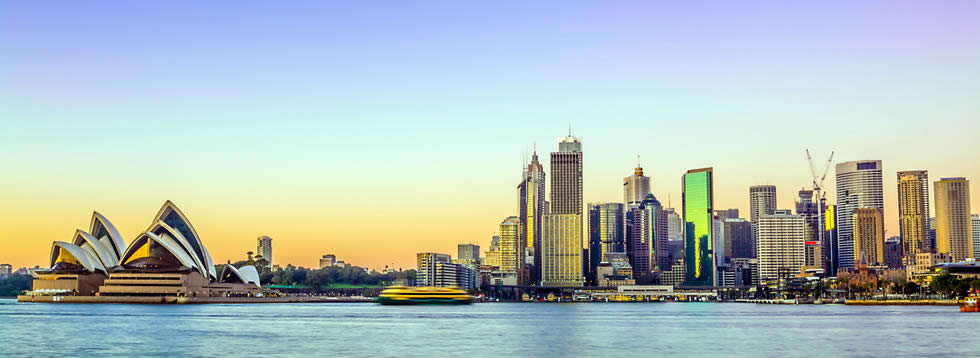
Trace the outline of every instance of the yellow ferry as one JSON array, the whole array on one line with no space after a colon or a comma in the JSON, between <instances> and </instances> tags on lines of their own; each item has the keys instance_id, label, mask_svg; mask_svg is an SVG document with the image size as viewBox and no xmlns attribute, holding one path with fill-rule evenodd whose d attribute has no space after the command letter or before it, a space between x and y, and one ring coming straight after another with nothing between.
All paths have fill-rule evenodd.
<instances>
[{"instance_id":1,"label":"yellow ferry","mask_svg":"<svg viewBox=\"0 0 980 358\"><path fill-rule=\"evenodd\" d=\"M427 304L469 304L473 302L473 297L459 287L417 287L391 286L381 292L376 301L383 305L404 305Z\"/></svg>"}]
</instances>

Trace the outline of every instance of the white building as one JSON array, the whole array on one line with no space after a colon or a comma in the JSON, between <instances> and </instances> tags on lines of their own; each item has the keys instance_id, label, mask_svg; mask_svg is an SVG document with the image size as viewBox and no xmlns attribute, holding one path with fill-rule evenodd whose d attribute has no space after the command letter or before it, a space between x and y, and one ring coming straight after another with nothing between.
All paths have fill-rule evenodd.
<instances>
[{"instance_id":1,"label":"white building","mask_svg":"<svg viewBox=\"0 0 980 358\"><path fill-rule=\"evenodd\" d=\"M874 208L880 210L883 218L885 217L883 201L882 170L882 162L878 160L865 160L840 163L836 165L837 213L836 223L838 232L838 255L840 262L839 268L855 268L854 256L853 227L854 210L858 208Z\"/></svg>"},{"instance_id":2,"label":"white building","mask_svg":"<svg viewBox=\"0 0 980 358\"><path fill-rule=\"evenodd\" d=\"M805 255L804 248L806 237L806 224L805 217L800 215L793 215L790 210L776 210L773 214L761 216L759 220L759 230L757 240L757 246L759 274L760 283L791 277L799 273L805 262Z\"/></svg>"}]
</instances>

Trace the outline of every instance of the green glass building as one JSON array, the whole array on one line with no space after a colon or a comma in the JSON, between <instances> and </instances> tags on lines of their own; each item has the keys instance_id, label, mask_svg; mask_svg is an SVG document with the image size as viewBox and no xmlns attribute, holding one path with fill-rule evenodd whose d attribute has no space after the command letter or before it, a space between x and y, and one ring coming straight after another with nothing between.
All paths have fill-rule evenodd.
<instances>
[{"instance_id":1,"label":"green glass building","mask_svg":"<svg viewBox=\"0 0 980 358\"><path fill-rule=\"evenodd\" d=\"M685 225L685 244L684 259L686 266L686 279L684 285L708 287L715 286L715 280L713 220L713 175L712 168L703 168L688 171L682 178L683 218Z\"/></svg>"}]
</instances>

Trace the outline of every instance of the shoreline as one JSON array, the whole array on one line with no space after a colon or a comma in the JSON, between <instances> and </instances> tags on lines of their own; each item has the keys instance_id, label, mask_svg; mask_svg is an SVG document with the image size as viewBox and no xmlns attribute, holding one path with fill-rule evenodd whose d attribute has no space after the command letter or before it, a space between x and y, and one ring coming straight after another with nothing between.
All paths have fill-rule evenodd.
<instances>
[{"instance_id":1,"label":"shoreline","mask_svg":"<svg viewBox=\"0 0 980 358\"><path fill-rule=\"evenodd\" d=\"M36 296L22 295L16 297L17 301L27 303L73 303L118 304L252 304L275 303L374 303L372 298L336 298L314 297L186 297L164 296Z\"/></svg>"}]
</instances>

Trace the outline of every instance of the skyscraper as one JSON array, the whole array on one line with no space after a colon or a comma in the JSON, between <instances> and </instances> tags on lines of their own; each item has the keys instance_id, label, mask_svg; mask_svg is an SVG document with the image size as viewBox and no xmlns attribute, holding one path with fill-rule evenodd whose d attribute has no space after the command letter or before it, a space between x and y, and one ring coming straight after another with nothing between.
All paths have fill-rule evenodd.
<instances>
[{"instance_id":1,"label":"skyscraper","mask_svg":"<svg viewBox=\"0 0 980 358\"><path fill-rule=\"evenodd\" d=\"M641 203L649 192L650 194L650 178L643 175L643 169L638 162L633 175L624 178L623 187L624 185L624 203L627 205L634 203Z\"/></svg>"},{"instance_id":2,"label":"skyscraper","mask_svg":"<svg viewBox=\"0 0 980 358\"><path fill-rule=\"evenodd\" d=\"M660 202L654 197L652 193L648 193L640 204L630 204L630 210L627 214L627 227L628 257L634 273L639 276L648 274L661 263L666 263L667 244L666 233L666 217L662 210Z\"/></svg>"},{"instance_id":3,"label":"skyscraper","mask_svg":"<svg viewBox=\"0 0 980 358\"><path fill-rule=\"evenodd\" d=\"M724 223L725 257L732 258L755 258L755 242L752 235L752 229L751 222L742 218L728 218Z\"/></svg>"},{"instance_id":4,"label":"skyscraper","mask_svg":"<svg viewBox=\"0 0 980 358\"><path fill-rule=\"evenodd\" d=\"M583 285L582 261L581 226L582 219L580 214L550 214L544 216L543 229L545 239L542 243L542 286L551 287L578 287Z\"/></svg>"},{"instance_id":5,"label":"skyscraper","mask_svg":"<svg viewBox=\"0 0 980 358\"><path fill-rule=\"evenodd\" d=\"M838 243L839 243L836 226L837 210L836 205L827 205L824 215L824 227L825 233L823 246L827 256L827 261L828 276L832 276L836 275L840 260L839 256Z\"/></svg>"},{"instance_id":6,"label":"skyscraper","mask_svg":"<svg viewBox=\"0 0 980 358\"><path fill-rule=\"evenodd\" d=\"M858 208L872 208L880 210L884 218L882 175L881 160L866 160L840 163L836 164L837 215L836 220L838 247L839 268L854 268L856 264L855 258L853 228L854 210Z\"/></svg>"},{"instance_id":7,"label":"skyscraper","mask_svg":"<svg viewBox=\"0 0 980 358\"><path fill-rule=\"evenodd\" d=\"M582 214L583 206L583 160L582 143L580 138L570 136L558 139L559 152L551 152L551 162L550 167L551 173L550 214Z\"/></svg>"},{"instance_id":8,"label":"skyscraper","mask_svg":"<svg viewBox=\"0 0 980 358\"><path fill-rule=\"evenodd\" d=\"M624 205L620 203L589 204L589 245L588 269L589 279L594 279L594 270L601 261L608 261L608 253L626 254L625 220Z\"/></svg>"},{"instance_id":9,"label":"skyscraper","mask_svg":"<svg viewBox=\"0 0 980 358\"><path fill-rule=\"evenodd\" d=\"M259 236L257 240L257 255L259 255L267 261L267 266L270 267L272 266L272 239L268 236Z\"/></svg>"},{"instance_id":10,"label":"skyscraper","mask_svg":"<svg viewBox=\"0 0 980 358\"><path fill-rule=\"evenodd\" d=\"M521 235L521 242L526 247L527 257L531 258L528 263L532 265L531 274L532 282L539 282L540 278L541 256L541 219L545 212L545 173L539 161L535 149L531 161L524 170L521 182L518 187L519 199L519 210L522 228Z\"/></svg>"},{"instance_id":11,"label":"skyscraper","mask_svg":"<svg viewBox=\"0 0 980 358\"><path fill-rule=\"evenodd\" d=\"M715 286L715 265L713 251L714 247L713 222L713 173L712 168L703 168L688 171L682 178L683 216L685 227L685 247L684 259L686 266L686 278L685 285L694 286Z\"/></svg>"},{"instance_id":12,"label":"skyscraper","mask_svg":"<svg viewBox=\"0 0 980 358\"><path fill-rule=\"evenodd\" d=\"M853 219L854 257L853 259L856 265L863 260L866 265L877 265L884 264L884 244L883 219L880 210L875 208L856 208L853 213Z\"/></svg>"},{"instance_id":13,"label":"skyscraper","mask_svg":"<svg viewBox=\"0 0 980 358\"><path fill-rule=\"evenodd\" d=\"M969 181L961 177L955 178L944 178L934 183L934 189L936 209L936 232L937 252L950 255L954 262L962 261L968 258L973 258L973 239L971 223Z\"/></svg>"},{"instance_id":14,"label":"skyscraper","mask_svg":"<svg viewBox=\"0 0 980 358\"><path fill-rule=\"evenodd\" d=\"M929 203L929 194L928 172L924 170L902 171L897 173L898 187L898 204L900 231L899 230L903 251L903 256L913 258L920 252L928 252L932 249L928 234L928 221L930 216Z\"/></svg>"},{"instance_id":15,"label":"skyscraper","mask_svg":"<svg viewBox=\"0 0 980 358\"><path fill-rule=\"evenodd\" d=\"M771 214L762 215L759 221L757 236L758 254L759 280L763 283L776 280L789 278L799 273L805 262L804 251L806 224L805 217L798 215L792 215L791 210L776 210Z\"/></svg>"},{"instance_id":16,"label":"skyscraper","mask_svg":"<svg viewBox=\"0 0 980 358\"><path fill-rule=\"evenodd\" d=\"M758 228L758 221L762 215L772 214L776 208L776 187L773 185L756 185L750 187L750 218L754 232L756 232Z\"/></svg>"},{"instance_id":17,"label":"skyscraper","mask_svg":"<svg viewBox=\"0 0 980 358\"><path fill-rule=\"evenodd\" d=\"M805 266L809 268L825 268L825 251L822 243L823 233L820 224L822 219L823 209L819 203L819 199L814 201L814 190L801 189L798 193L798 199L796 202L796 214L803 216L806 224L805 239Z\"/></svg>"},{"instance_id":18,"label":"skyscraper","mask_svg":"<svg viewBox=\"0 0 980 358\"><path fill-rule=\"evenodd\" d=\"M543 216L542 241L542 269L541 276L543 285L568 286L582 286L582 234L583 192L583 156L581 139L570 135L559 139L557 152L551 152L551 183L549 207L550 213Z\"/></svg>"},{"instance_id":19,"label":"skyscraper","mask_svg":"<svg viewBox=\"0 0 980 358\"><path fill-rule=\"evenodd\" d=\"M650 269L659 268L662 270L666 270L670 269L669 251L668 244L668 219L667 214L662 205L652 193L648 193L643 201L643 205L647 211L651 224L649 228L651 241L650 246L651 253L650 264Z\"/></svg>"},{"instance_id":20,"label":"skyscraper","mask_svg":"<svg viewBox=\"0 0 980 358\"><path fill-rule=\"evenodd\" d=\"M503 220L500 226L499 234L500 250L500 262L499 269L501 272L518 274L523 268L522 256L523 248L520 241L521 223L519 218L515 216L511 216Z\"/></svg>"}]
</instances>

